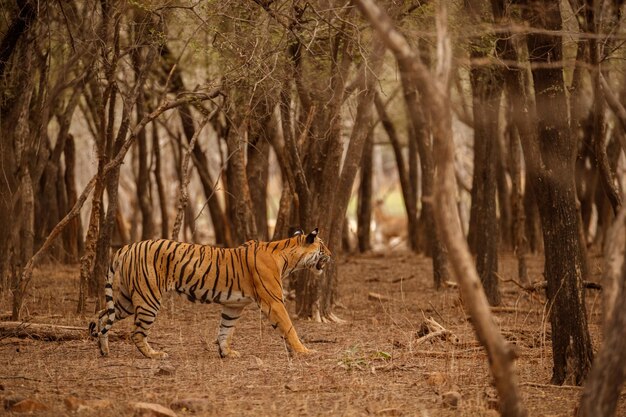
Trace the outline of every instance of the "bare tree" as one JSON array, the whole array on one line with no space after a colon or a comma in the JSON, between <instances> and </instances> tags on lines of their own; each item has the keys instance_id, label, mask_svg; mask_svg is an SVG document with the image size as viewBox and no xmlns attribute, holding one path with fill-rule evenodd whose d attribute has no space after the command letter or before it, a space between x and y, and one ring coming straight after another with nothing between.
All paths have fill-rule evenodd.
<instances>
[{"instance_id":1,"label":"bare tree","mask_svg":"<svg viewBox=\"0 0 626 417\"><path fill-rule=\"evenodd\" d=\"M446 38L447 16L445 2L440 2L438 8L439 56L441 61L438 66L440 78L435 81L429 71L422 63L401 34L395 30L388 16L383 12L370 0L358 0L356 4L362 14L366 16L385 43L394 53L398 60L403 59L407 65L406 70L410 71L425 101L433 123L433 133L436 140L437 150L436 154L438 168L437 185L435 196L437 225L441 231L450 255L455 274L460 286L464 300L472 317L477 336L486 349L491 369L500 398L500 408L503 415L510 416L523 416L527 413L521 403L513 362L515 357L514 351L509 347L493 322L487 301L475 268L459 223L456 203L453 158L454 152L452 138L450 105L448 96L446 75L450 70L446 57L450 57Z\"/></svg>"}]
</instances>

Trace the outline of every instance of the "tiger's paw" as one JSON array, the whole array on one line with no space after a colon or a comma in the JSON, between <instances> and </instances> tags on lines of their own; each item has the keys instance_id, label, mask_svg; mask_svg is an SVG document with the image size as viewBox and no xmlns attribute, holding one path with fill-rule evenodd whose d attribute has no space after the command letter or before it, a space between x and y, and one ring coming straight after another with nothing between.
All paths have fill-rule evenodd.
<instances>
[{"instance_id":1,"label":"tiger's paw","mask_svg":"<svg viewBox=\"0 0 626 417\"><path fill-rule=\"evenodd\" d=\"M150 352L149 357L151 359L164 359L168 358L169 355L165 352L161 351L152 351L154 352Z\"/></svg>"},{"instance_id":2,"label":"tiger's paw","mask_svg":"<svg viewBox=\"0 0 626 417\"><path fill-rule=\"evenodd\" d=\"M222 359L227 358L237 358L241 357L241 355L238 351L230 349L224 351L220 349L220 356Z\"/></svg>"},{"instance_id":3,"label":"tiger's paw","mask_svg":"<svg viewBox=\"0 0 626 417\"><path fill-rule=\"evenodd\" d=\"M302 350L294 351L294 355L303 356L309 356L317 353L317 351L312 349L309 349L305 347L304 346Z\"/></svg>"}]
</instances>

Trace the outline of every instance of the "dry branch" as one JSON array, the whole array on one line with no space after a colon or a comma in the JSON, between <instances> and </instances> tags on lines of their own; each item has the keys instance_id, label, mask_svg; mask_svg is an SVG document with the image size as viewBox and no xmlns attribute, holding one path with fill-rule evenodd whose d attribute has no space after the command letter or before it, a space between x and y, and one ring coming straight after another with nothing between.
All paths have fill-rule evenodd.
<instances>
[{"instance_id":1,"label":"dry branch","mask_svg":"<svg viewBox=\"0 0 626 417\"><path fill-rule=\"evenodd\" d=\"M373 292L369 292L368 294L368 298L369 300L380 301L389 301L393 300L391 298L378 293Z\"/></svg>"},{"instance_id":2,"label":"dry branch","mask_svg":"<svg viewBox=\"0 0 626 417\"><path fill-rule=\"evenodd\" d=\"M86 339L88 336L87 328L82 327L33 323L21 322L0 322L0 338L8 337L29 338L39 340L55 341L66 340L77 340Z\"/></svg>"},{"instance_id":3,"label":"dry branch","mask_svg":"<svg viewBox=\"0 0 626 417\"><path fill-rule=\"evenodd\" d=\"M459 342L459 338L451 331L445 328L431 317L427 318L421 324L417 334L420 338L415 341L415 345L421 344L431 339L440 338L444 340L450 341L454 344L457 344Z\"/></svg>"}]
</instances>

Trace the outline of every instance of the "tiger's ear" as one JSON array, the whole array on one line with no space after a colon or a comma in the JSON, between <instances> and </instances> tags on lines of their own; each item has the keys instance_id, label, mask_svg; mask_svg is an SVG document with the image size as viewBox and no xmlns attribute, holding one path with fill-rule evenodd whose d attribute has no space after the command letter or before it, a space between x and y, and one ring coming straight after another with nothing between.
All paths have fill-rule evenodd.
<instances>
[{"instance_id":1,"label":"tiger's ear","mask_svg":"<svg viewBox=\"0 0 626 417\"><path fill-rule=\"evenodd\" d=\"M316 237L318 233L318 228L315 228L312 232L307 235L306 239L306 243L308 244L312 244L315 240Z\"/></svg>"},{"instance_id":2,"label":"tiger's ear","mask_svg":"<svg viewBox=\"0 0 626 417\"><path fill-rule=\"evenodd\" d=\"M293 237L301 235L305 234L304 233L302 229L300 229L293 227L289 227L288 232L288 236Z\"/></svg>"}]
</instances>

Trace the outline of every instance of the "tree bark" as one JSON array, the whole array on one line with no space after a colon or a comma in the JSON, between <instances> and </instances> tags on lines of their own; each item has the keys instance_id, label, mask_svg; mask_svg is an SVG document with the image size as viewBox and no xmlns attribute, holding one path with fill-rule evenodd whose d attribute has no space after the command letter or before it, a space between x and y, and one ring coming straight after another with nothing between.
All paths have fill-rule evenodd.
<instances>
[{"instance_id":1,"label":"tree bark","mask_svg":"<svg viewBox=\"0 0 626 417\"><path fill-rule=\"evenodd\" d=\"M614 416L626 373L626 348L623 335L626 331L626 246L623 241L626 234L626 209L622 208L617 217L609 233L614 239L609 240L605 257L606 261L604 277L604 296L607 306L605 318L605 337L601 348L595 360L584 388L577 415L581 417L607 417Z\"/></svg>"},{"instance_id":2,"label":"tree bark","mask_svg":"<svg viewBox=\"0 0 626 417\"><path fill-rule=\"evenodd\" d=\"M512 107L509 103L506 110L507 118L506 116L507 124L505 132L505 137L508 141L509 153L510 160L509 164L511 176L512 189L511 198L513 234L513 249L518 261L518 280L524 285L530 285L527 263L528 244L526 239L524 226L525 222L522 182L521 148L518 131L512 121ZM508 94L506 98L510 101Z\"/></svg>"},{"instance_id":3,"label":"tree bark","mask_svg":"<svg viewBox=\"0 0 626 417\"><path fill-rule=\"evenodd\" d=\"M160 238L167 238L169 231L169 216L167 206L167 199L162 177L162 172L161 155L158 130L156 124L153 124L152 139L152 148L154 156L155 166L154 173L156 186L159 199L159 205L161 213L161 229Z\"/></svg>"},{"instance_id":4,"label":"tree bark","mask_svg":"<svg viewBox=\"0 0 626 417\"><path fill-rule=\"evenodd\" d=\"M269 177L269 145L268 134L269 124L271 120L271 109L261 106L257 120L252 121L249 136L249 142L247 150L247 157L246 172L255 222L257 228L258 238L263 241L267 241L269 237L267 217L267 188Z\"/></svg>"},{"instance_id":5,"label":"tree bark","mask_svg":"<svg viewBox=\"0 0 626 417\"><path fill-rule=\"evenodd\" d=\"M65 142L64 155L65 167L64 178L67 202L68 208L75 206L77 199L77 193L75 181L76 176L75 171L76 162L74 137L70 134ZM80 255L81 243L82 230L80 218L75 218L70 223L67 229L63 232L64 245L68 254L68 260L71 262L77 262Z\"/></svg>"},{"instance_id":6,"label":"tree bark","mask_svg":"<svg viewBox=\"0 0 626 417\"><path fill-rule=\"evenodd\" d=\"M358 198L357 217L357 240L359 252L363 253L371 250L371 231L372 209L372 187L373 165L372 156L373 158L373 132L371 131L367 136L363 151L360 173L360 182Z\"/></svg>"},{"instance_id":7,"label":"tree bark","mask_svg":"<svg viewBox=\"0 0 626 417\"><path fill-rule=\"evenodd\" d=\"M37 8L28 0L17 0L18 12L4 35L0 44L0 79L4 76L6 66L20 39L28 30L37 17L38 6Z\"/></svg>"},{"instance_id":8,"label":"tree bark","mask_svg":"<svg viewBox=\"0 0 626 417\"><path fill-rule=\"evenodd\" d=\"M229 157L228 162L227 177L229 205L232 211L233 234L234 244L237 245L249 240L257 238L257 231L254 217L252 213L252 205L247 177L244 157L246 148L245 143L245 134L247 127L247 123L245 120L241 126L231 126L227 138L227 145Z\"/></svg>"},{"instance_id":9,"label":"tree bark","mask_svg":"<svg viewBox=\"0 0 626 417\"><path fill-rule=\"evenodd\" d=\"M530 33L527 37L530 63L536 65L532 67L537 113L539 146L546 169L541 171L541 178L535 184L545 246L545 273L548 284L547 295L552 305L550 316L552 328L552 345L554 365L552 383L563 384L570 375L576 384L581 384L590 369L593 353L588 328L584 297L583 281L586 273L586 255L580 242L579 227L579 216L577 211L574 178L575 143L570 134L568 122L568 112L562 68L544 65L551 62L562 62L562 38L558 36L542 33ZM531 0L525 12L527 19L538 29L561 30L562 21L558 3Z\"/></svg>"},{"instance_id":10,"label":"tree bark","mask_svg":"<svg viewBox=\"0 0 626 417\"><path fill-rule=\"evenodd\" d=\"M470 218L470 233L467 240L476 253L476 265L489 303L493 306L501 304L498 282L498 255L499 233L496 204L496 195L497 185L496 172L498 153L500 102L503 88L503 76L500 69L493 66L472 65L470 72L470 81L472 86L474 133L474 169ZM471 57L475 59L485 58L486 54L485 50L489 47L488 38L474 37L471 41ZM466 6L472 22L477 25L484 23L481 17L481 5L472 2Z\"/></svg>"}]
</instances>

